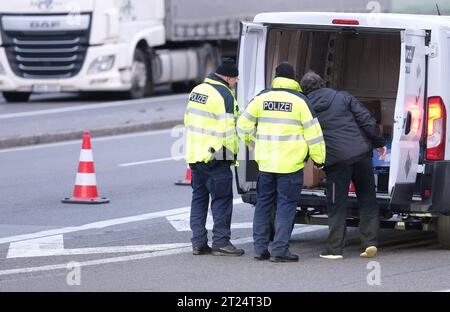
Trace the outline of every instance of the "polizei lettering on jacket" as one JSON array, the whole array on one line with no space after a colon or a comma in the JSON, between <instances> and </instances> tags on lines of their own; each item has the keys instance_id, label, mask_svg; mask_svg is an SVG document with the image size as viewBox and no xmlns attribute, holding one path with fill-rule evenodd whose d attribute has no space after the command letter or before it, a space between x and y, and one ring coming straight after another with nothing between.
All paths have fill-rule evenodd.
<instances>
[{"instance_id":1,"label":"polizei lettering on jacket","mask_svg":"<svg viewBox=\"0 0 450 312\"><path fill-rule=\"evenodd\" d=\"M267 111L277 111L292 112L292 103L284 102L268 101L264 101L263 104L263 109Z\"/></svg>"},{"instance_id":2,"label":"polizei lettering on jacket","mask_svg":"<svg viewBox=\"0 0 450 312\"><path fill-rule=\"evenodd\" d=\"M202 104L206 104L208 97L209 96L198 93L192 92L190 96L190 101L191 101Z\"/></svg>"}]
</instances>

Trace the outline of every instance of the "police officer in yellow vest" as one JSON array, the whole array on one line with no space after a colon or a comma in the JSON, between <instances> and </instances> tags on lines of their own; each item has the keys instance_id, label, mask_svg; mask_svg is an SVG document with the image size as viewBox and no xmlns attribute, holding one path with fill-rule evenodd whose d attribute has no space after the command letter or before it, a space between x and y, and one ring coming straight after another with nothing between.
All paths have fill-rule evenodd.
<instances>
[{"instance_id":1,"label":"police officer in yellow vest","mask_svg":"<svg viewBox=\"0 0 450 312\"><path fill-rule=\"evenodd\" d=\"M192 171L192 184L193 191L191 209L190 224L193 236L192 237L193 255L199 255L208 254L228 256L241 256L245 250L237 248L230 243L230 232L233 203L233 192L232 188L233 176L230 166L235 163L237 151L237 137L235 127L235 121L237 117L237 106L233 89L237 83L238 71L234 61L227 59L217 69L215 73L211 73L203 83L194 88L190 94L184 122L187 129L186 159ZM212 233L212 249L208 244L207 231L205 227L209 203L209 195L212 199L211 206L214 223Z\"/></svg>"},{"instance_id":2,"label":"police officer in yellow vest","mask_svg":"<svg viewBox=\"0 0 450 312\"><path fill-rule=\"evenodd\" d=\"M276 75L271 88L264 90L249 103L245 111L239 118L237 124L237 130L240 137L248 145L255 145L255 159L259 167L259 172L257 186L257 201L253 223L253 231L255 254L255 260L269 260L275 262L298 262L298 256L290 253L288 241L290 237L303 182L303 170L305 161L308 156L319 166L325 162L325 146L320 125L309 105L309 101L301 92L300 84L295 80L295 70L289 63L283 62L276 69ZM271 252L268 251L270 232L270 223L271 209L276 202L277 207L275 221L275 234L272 246Z\"/></svg>"}]
</instances>

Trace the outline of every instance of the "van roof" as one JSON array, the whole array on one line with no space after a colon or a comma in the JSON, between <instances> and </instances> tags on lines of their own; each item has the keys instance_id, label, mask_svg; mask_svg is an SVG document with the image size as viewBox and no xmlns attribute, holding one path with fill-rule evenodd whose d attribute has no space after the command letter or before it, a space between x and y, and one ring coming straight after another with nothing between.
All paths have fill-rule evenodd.
<instances>
[{"instance_id":1,"label":"van roof","mask_svg":"<svg viewBox=\"0 0 450 312\"><path fill-rule=\"evenodd\" d=\"M440 26L446 26L450 27L450 16L423 15L411 14L374 13L352 13L330 12L275 12L273 13L263 13L259 14L254 18L254 22L260 23L277 24L293 24L335 26L332 21L337 19L352 20L357 20L359 23L358 27L382 28L405 29L431 29Z\"/></svg>"}]
</instances>

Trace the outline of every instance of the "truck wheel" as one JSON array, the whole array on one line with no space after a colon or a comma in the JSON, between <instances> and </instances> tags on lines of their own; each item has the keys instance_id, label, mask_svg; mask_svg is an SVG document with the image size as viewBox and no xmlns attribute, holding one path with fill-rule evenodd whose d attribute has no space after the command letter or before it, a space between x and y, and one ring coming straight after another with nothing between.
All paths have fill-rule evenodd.
<instances>
[{"instance_id":1,"label":"truck wheel","mask_svg":"<svg viewBox=\"0 0 450 312\"><path fill-rule=\"evenodd\" d=\"M192 82L174 82L176 83L172 83L171 88L172 86L172 91L175 93L188 93L192 91L192 90L196 85L196 83Z\"/></svg>"},{"instance_id":2,"label":"truck wheel","mask_svg":"<svg viewBox=\"0 0 450 312\"><path fill-rule=\"evenodd\" d=\"M444 215L438 217L437 228L437 235L440 243L443 248L448 249L450 250L450 216L446 216Z\"/></svg>"},{"instance_id":3,"label":"truck wheel","mask_svg":"<svg viewBox=\"0 0 450 312\"><path fill-rule=\"evenodd\" d=\"M198 75L195 80L187 81L176 82L172 83L172 91L176 93L182 93L191 92L194 87L202 83L207 75L215 71L218 65L218 52L217 48L209 44L206 44L198 48L197 52L199 61L199 71Z\"/></svg>"},{"instance_id":4,"label":"truck wheel","mask_svg":"<svg viewBox=\"0 0 450 312\"><path fill-rule=\"evenodd\" d=\"M18 102L26 102L29 100L31 93L25 92L3 92L3 97L7 100L5 101L14 103Z\"/></svg>"},{"instance_id":5,"label":"truck wheel","mask_svg":"<svg viewBox=\"0 0 450 312\"><path fill-rule=\"evenodd\" d=\"M136 49L133 62L131 71L132 81L132 86L131 90L126 93L127 97L131 99L138 99L144 97L150 93L151 83L151 72L148 58L147 58L145 53L140 49Z\"/></svg>"}]
</instances>

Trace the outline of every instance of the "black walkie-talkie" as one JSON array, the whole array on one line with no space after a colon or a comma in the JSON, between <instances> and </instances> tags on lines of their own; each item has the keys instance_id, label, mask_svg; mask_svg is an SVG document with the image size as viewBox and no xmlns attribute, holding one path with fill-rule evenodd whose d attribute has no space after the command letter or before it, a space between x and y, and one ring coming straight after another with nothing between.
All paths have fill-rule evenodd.
<instances>
[{"instance_id":1,"label":"black walkie-talkie","mask_svg":"<svg viewBox=\"0 0 450 312\"><path fill-rule=\"evenodd\" d=\"M209 154L210 152L212 156L209 162L208 161L208 166L212 169L216 167L217 163L216 154L215 156L216 151L213 147L209 147L209 150L208 148Z\"/></svg>"}]
</instances>

